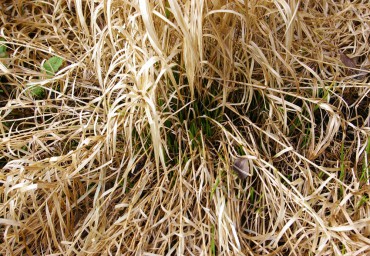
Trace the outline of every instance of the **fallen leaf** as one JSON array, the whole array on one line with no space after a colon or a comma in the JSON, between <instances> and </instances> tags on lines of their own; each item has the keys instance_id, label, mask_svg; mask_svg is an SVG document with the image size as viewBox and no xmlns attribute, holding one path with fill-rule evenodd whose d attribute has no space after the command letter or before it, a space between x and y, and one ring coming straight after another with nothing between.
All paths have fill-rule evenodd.
<instances>
[{"instance_id":1,"label":"fallen leaf","mask_svg":"<svg viewBox=\"0 0 370 256\"><path fill-rule=\"evenodd\" d=\"M345 54L344 53L340 53L340 58L342 62L345 66L350 68L355 69L357 66L356 62L354 61L355 60L349 57Z\"/></svg>"},{"instance_id":2,"label":"fallen leaf","mask_svg":"<svg viewBox=\"0 0 370 256\"><path fill-rule=\"evenodd\" d=\"M340 58L343 64L347 67L346 71L347 75L353 75L358 74L358 70L356 70L357 66L355 59L356 58L351 58L349 57L345 54L341 52L340 53Z\"/></svg>"},{"instance_id":3,"label":"fallen leaf","mask_svg":"<svg viewBox=\"0 0 370 256\"><path fill-rule=\"evenodd\" d=\"M244 158L238 158L234 161L233 168L234 172L237 174L240 179L244 179L248 176L250 175L249 168L249 160Z\"/></svg>"}]
</instances>

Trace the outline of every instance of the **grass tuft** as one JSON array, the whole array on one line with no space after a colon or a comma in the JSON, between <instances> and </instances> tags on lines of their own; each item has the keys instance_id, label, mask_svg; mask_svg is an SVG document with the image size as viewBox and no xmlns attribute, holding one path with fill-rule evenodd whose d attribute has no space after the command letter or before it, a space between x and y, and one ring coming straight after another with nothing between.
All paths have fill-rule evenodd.
<instances>
[{"instance_id":1,"label":"grass tuft","mask_svg":"<svg viewBox=\"0 0 370 256\"><path fill-rule=\"evenodd\" d=\"M370 254L369 202L370 149L369 26L370 8L366 1L180 1L176 0L160 1L89 1L81 0L27 1L7 0L0 3L0 186L0 255L80 254L115 255L361 255ZM234 172L237 161L243 162L240 173Z\"/></svg>"}]
</instances>

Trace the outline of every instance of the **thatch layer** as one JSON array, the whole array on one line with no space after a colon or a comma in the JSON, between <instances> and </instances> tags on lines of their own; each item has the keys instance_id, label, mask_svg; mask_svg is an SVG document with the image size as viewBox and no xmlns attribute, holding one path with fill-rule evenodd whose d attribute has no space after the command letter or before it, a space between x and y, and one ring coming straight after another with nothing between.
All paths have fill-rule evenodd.
<instances>
[{"instance_id":1,"label":"thatch layer","mask_svg":"<svg viewBox=\"0 0 370 256\"><path fill-rule=\"evenodd\" d=\"M370 255L370 211L369 194L370 156L369 61L370 7L368 1L311 1L256 0L234 1L63 0L45 1L6 0L0 2L0 150L0 254L5 255L88 255L268 255Z\"/></svg>"}]
</instances>

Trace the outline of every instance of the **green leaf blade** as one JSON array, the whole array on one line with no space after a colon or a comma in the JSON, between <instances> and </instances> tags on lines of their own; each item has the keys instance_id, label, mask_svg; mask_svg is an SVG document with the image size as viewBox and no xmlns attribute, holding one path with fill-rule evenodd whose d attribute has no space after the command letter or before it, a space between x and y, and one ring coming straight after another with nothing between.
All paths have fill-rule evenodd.
<instances>
[{"instance_id":1,"label":"green leaf blade","mask_svg":"<svg viewBox=\"0 0 370 256\"><path fill-rule=\"evenodd\" d=\"M63 59L57 56L53 56L43 64L43 68L48 76L52 76L55 75L55 74L63 64Z\"/></svg>"},{"instance_id":2,"label":"green leaf blade","mask_svg":"<svg viewBox=\"0 0 370 256\"><path fill-rule=\"evenodd\" d=\"M7 48L5 44L6 42L4 38L0 38L0 58L8 58L9 56L8 51L7 53Z\"/></svg>"}]
</instances>

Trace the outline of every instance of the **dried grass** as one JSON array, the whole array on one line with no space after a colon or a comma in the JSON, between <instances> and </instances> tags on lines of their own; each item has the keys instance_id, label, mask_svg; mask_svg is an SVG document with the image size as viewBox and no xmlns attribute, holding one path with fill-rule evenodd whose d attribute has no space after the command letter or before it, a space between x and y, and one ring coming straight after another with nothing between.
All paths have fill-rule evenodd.
<instances>
[{"instance_id":1,"label":"dried grass","mask_svg":"<svg viewBox=\"0 0 370 256\"><path fill-rule=\"evenodd\" d=\"M370 255L370 213L369 192L370 156L369 59L370 7L367 1L286 1L282 0L266 1L156 1L70 0L38 1L8 0L0 3L1 44L6 46L7 52L0 61L1 164L0 183L0 254L5 255L116 255L293 255ZM53 77L46 77L41 68L44 61L58 55L65 63ZM234 162L242 162L243 175L236 176ZM44 96L35 96L31 90L36 87L44 89Z\"/></svg>"}]
</instances>

